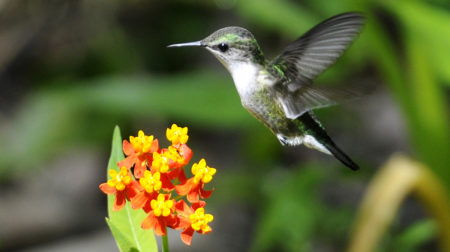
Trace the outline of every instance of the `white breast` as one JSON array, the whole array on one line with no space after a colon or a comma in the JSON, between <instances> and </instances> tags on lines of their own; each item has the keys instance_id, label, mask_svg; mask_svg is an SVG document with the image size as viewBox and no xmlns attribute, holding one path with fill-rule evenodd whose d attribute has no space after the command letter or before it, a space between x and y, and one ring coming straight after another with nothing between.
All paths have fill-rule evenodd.
<instances>
[{"instance_id":1,"label":"white breast","mask_svg":"<svg viewBox=\"0 0 450 252\"><path fill-rule=\"evenodd\" d=\"M255 89L257 84L256 80L259 69L256 65L247 63L242 63L240 64L235 64L230 67L230 71L237 90L241 98L251 94Z\"/></svg>"}]
</instances>

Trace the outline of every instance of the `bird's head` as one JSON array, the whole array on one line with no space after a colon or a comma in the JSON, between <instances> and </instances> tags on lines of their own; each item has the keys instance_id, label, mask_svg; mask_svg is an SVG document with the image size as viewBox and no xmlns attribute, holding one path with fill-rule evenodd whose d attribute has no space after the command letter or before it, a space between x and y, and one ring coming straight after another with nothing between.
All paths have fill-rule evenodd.
<instances>
[{"instance_id":1,"label":"bird's head","mask_svg":"<svg viewBox=\"0 0 450 252\"><path fill-rule=\"evenodd\" d=\"M169 45L168 47L178 47L193 46L204 47L214 55L231 73L232 67L241 64L246 64L251 63L260 64L264 64L265 59L255 38L248 30L240 27L227 27L216 31L202 40L193 42Z\"/></svg>"}]
</instances>

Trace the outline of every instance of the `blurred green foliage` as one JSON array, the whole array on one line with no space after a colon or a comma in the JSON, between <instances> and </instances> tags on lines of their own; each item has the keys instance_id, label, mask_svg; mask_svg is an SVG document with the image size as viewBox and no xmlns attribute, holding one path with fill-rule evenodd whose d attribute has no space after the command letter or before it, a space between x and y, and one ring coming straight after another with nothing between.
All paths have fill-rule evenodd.
<instances>
[{"instance_id":1,"label":"blurred green foliage","mask_svg":"<svg viewBox=\"0 0 450 252\"><path fill-rule=\"evenodd\" d=\"M132 134L149 124L163 129L174 120L195 129L217 135L242 135L236 151L241 156L227 156L240 161L236 166L218 175L217 188L230 188L222 195L223 202L215 201L218 206L235 199L245 201L259 209L254 237L249 246L255 251L312 251L319 245L344 247L354 211L350 205L332 208L326 205L317 192L326 185L326 176L347 186L366 182L376 165L362 156L357 158L366 165L359 174L350 174L341 167L332 173L325 162L304 165L297 162L293 170L285 170L274 178L263 178L277 167L289 166L275 138L243 109L230 77L219 66L206 52L195 50L171 50L163 48L168 44L199 39L216 29L218 25L242 25L255 32L264 51L270 51L267 45L278 50L322 20L338 13L349 11L360 11L367 15L368 21L360 37L342 58L317 81L321 84L346 83L355 76L366 79L381 80L400 109L404 120L414 156L431 167L449 189L450 182L450 140L448 101L450 54L449 5L440 0L362 1L351 0L341 1L318 0L314 1L261 0L256 4L252 0L180 1L142 1L80 1L81 7L65 3L66 9L78 7L81 29L75 25L63 28L61 34L41 29L34 39L53 38L46 47L37 43L35 50L23 49L29 56L18 56L17 62L11 68L21 74L18 83L25 83L24 95L9 97L3 94L4 103L15 105L5 109L0 130L0 179L4 181L20 175L23 171L45 166L45 162L65 150L79 146L87 148L107 148L112 127L117 124ZM434 229L428 224L418 225L390 239L387 247L397 248L401 245L416 250ZM66 48L56 42L72 36L81 37ZM77 18L67 19L55 16L51 27L69 21L76 23ZM263 182L253 176L260 173Z\"/></svg>"}]
</instances>

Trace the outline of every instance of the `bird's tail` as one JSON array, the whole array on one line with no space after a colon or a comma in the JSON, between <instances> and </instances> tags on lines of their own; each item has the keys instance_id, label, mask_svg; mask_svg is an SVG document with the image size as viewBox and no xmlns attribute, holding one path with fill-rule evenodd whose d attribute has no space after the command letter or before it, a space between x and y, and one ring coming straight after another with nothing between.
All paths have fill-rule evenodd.
<instances>
[{"instance_id":1,"label":"bird's tail","mask_svg":"<svg viewBox=\"0 0 450 252\"><path fill-rule=\"evenodd\" d=\"M306 130L306 134L303 138L303 143L308 147L313 148L326 153L331 154L349 168L353 170L358 170L359 166L348 157L332 140L328 135L320 123L315 120L310 112L307 112L300 116L298 119Z\"/></svg>"},{"instance_id":2,"label":"bird's tail","mask_svg":"<svg viewBox=\"0 0 450 252\"><path fill-rule=\"evenodd\" d=\"M358 170L359 168L359 166L350 159L341 149L337 147L331 139L328 139L330 140L323 144L327 150L329 150L333 156L343 163L345 165L351 169L354 170Z\"/></svg>"}]
</instances>

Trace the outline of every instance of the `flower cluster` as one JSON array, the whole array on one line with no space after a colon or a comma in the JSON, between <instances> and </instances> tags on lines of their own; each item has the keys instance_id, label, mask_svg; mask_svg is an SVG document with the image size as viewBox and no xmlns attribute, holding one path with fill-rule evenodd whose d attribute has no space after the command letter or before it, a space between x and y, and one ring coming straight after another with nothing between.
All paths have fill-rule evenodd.
<instances>
[{"instance_id":1,"label":"flower cluster","mask_svg":"<svg viewBox=\"0 0 450 252\"><path fill-rule=\"evenodd\" d=\"M137 137L130 136L129 140L123 140L123 148L126 158L117 164L121 171L109 170L111 179L99 186L104 193L115 195L113 210L117 211L122 209L129 200L133 209L142 209L148 214L140 226L145 229L153 229L156 235L166 235L166 228L182 229L181 240L189 246L194 232L205 234L211 232L211 228L208 224L213 220L213 216L205 213L204 207L206 203L199 198L205 199L211 196L213 190L205 190L204 186L211 181L217 169L207 166L205 159L201 159L198 163L194 163L191 169L193 177L187 178L184 169L191 159L193 152L187 145L188 137L188 127L181 128L174 124L167 130L166 135L171 144L168 148L160 149L158 140L151 135L147 136L140 130ZM190 206L182 199L186 196ZM176 192L179 196L173 197L172 192Z\"/></svg>"}]
</instances>

